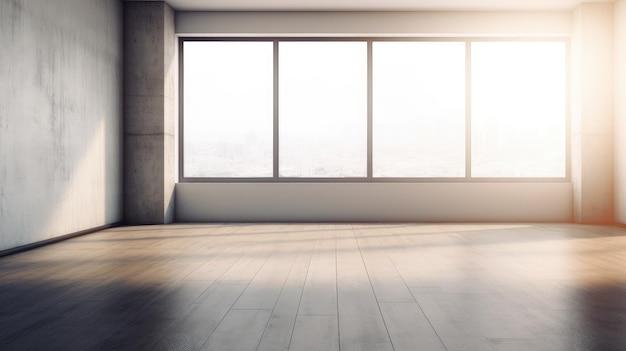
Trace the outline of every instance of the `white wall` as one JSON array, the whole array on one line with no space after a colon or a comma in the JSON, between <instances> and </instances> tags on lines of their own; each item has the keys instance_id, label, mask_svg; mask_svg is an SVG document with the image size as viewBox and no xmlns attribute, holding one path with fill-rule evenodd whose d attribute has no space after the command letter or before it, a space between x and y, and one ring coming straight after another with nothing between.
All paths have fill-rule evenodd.
<instances>
[{"instance_id":1,"label":"white wall","mask_svg":"<svg viewBox=\"0 0 626 351\"><path fill-rule=\"evenodd\" d=\"M573 12L573 25L570 81L572 90L571 99L571 126L572 180L574 192L574 221L585 223L611 223L614 219L614 202L613 111L613 4L606 2L597 3L581 3Z\"/></svg>"},{"instance_id":2,"label":"white wall","mask_svg":"<svg viewBox=\"0 0 626 351\"><path fill-rule=\"evenodd\" d=\"M572 217L572 191L570 183L447 183L179 183L176 187L176 220L181 221L570 221ZM571 12L407 12L367 13L363 12L317 13L271 12L259 13L199 12L178 12L176 20L176 31L179 36L257 36L268 35L287 36L310 35L350 35L363 36L392 35L431 36L568 36L571 31Z\"/></svg>"},{"instance_id":3,"label":"white wall","mask_svg":"<svg viewBox=\"0 0 626 351\"><path fill-rule=\"evenodd\" d=\"M368 222L391 221L422 221L433 222L464 221L565 222L571 220L571 184L564 183L264 183L260 184L250 183L179 183L176 187L176 206L177 220L189 222L216 221L300 221L308 222L331 221L363 221Z\"/></svg>"},{"instance_id":4,"label":"white wall","mask_svg":"<svg viewBox=\"0 0 626 351\"><path fill-rule=\"evenodd\" d=\"M493 12L259 12L178 12L176 18L176 34L188 36L251 35L287 35L291 36L306 35L403 35L444 36L469 35L473 36L486 35L520 35L557 36L568 35L571 30L571 14L567 12Z\"/></svg>"},{"instance_id":5,"label":"white wall","mask_svg":"<svg viewBox=\"0 0 626 351\"><path fill-rule=\"evenodd\" d=\"M614 112L615 120L614 130L615 176L615 221L626 224L626 0L617 0L614 4L614 61L615 65L614 70L615 88L614 97L614 104L615 108Z\"/></svg>"},{"instance_id":6,"label":"white wall","mask_svg":"<svg viewBox=\"0 0 626 351\"><path fill-rule=\"evenodd\" d=\"M87 0L1 0L0 5L0 175L0 250L7 249L116 222L122 220L121 201L122 183L121 179L122 65L122 20L121 3L117 1Z\"/></svg>"}]
</instances>

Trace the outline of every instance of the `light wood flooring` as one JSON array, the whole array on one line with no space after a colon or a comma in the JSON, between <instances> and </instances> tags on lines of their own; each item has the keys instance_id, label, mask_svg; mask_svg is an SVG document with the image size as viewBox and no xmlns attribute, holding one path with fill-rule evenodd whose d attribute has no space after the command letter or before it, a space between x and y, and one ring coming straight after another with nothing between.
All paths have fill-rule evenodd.
<instances>
[{"instance_id":1,"label":"light wood flooring","mask_svg":"<svg viewBox=\"0 0 626 351\"><path fill-rule=\"evenodd\" d=\"M618 227L547 224L179 224L160 226L117 227L0 259L0 350L304 350L341 351L397 350L626 350L626 230Z\"/></svg>"}]
</instances>

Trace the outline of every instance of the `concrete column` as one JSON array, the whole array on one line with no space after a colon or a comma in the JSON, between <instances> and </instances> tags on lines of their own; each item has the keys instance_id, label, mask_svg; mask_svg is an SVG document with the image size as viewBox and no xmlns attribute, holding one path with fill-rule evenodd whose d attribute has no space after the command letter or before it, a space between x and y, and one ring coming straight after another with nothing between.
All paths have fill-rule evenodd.
<instances>
[{"instance_id":1,"label":"concrete column","mask_svg":"<svg viewBox=\"0 0 626 351\"><path fill-rule=\"evenodd\" d=\"M573 12L572 50L571 61L571 82L572 86L571 103L571 124L572 177L574 200L574 221L582 223L609 223L613 221L613 80L613 58L612 54L613 40L613 3L582 3Z\"/></svg>"},{"instance_id":2,"label":"concrete column","mask_svg":"<svg viewBox=\"0 0 626 351\"><path fill-rule=\"evenodd\" d=\"M125 107L124 114L125 180L124 205L125 221L130 224L155 224L172 222L174 210L175 154L174 130L175 126L175 115L176 44L174 24L174 11L163 1L128 1L124 2L124 89Z\"/></svg>"}]
</instances>

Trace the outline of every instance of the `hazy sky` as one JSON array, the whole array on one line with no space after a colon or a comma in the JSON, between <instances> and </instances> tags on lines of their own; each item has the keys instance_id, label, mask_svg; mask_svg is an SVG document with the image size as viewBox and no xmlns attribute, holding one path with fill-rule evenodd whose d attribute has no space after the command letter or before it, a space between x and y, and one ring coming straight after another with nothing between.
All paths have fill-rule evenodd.
<instances>
[{"instance_id":1,"label":"hazy sky","mask_svg":"<svg viewBox=\"0 0 626 351\"><path fill-rule=\"evenodd\" d=\"M562 42L472 42L471 47L471 125L472 175L480 177L565 177L565 83L566 45ZM465 177L466 129L466 42L415 42L373 41L373 175L382 177ZM246 177L272 177L273 148L273 43L269 41L243 42L189 41L184 43L184 101L185 175L203 177L225 176ZM279 43L279 175L290 177L366 177L367 135L367 43L363 41L298 42L284 41Z\"/></svg>"}]
</instances>

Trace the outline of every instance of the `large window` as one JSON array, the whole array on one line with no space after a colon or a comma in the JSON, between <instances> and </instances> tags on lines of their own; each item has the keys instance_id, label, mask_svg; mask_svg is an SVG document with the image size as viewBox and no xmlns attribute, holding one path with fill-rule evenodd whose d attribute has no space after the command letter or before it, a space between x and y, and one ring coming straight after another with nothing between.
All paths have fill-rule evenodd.
<instances>
[{"instance_id":1,"label":"large window","mask_svg":"<svg viewBox=\"0 0 626 351\"><path fill-rule=\"evenodd\" d=\"M442 179L464 181L487 179L567 179L567 43L563 40L524 41L453 39L301 39L181 39L182 69L181 180L234 181L413 181Z\"/></svg>"},{"instance_id":2,"label":"large window","mask_svg":"<svg viewBox=\"0 0 626 351\"><path fill-rule=\"evenodd\" d=\"M466 117L465 76L465 42L373 42L373 177L465 177L465 121Z\"/></svg>"},{"instance_id":3,"label":"large window","mask_svg":"<svg viewBox=\"0 0 626 351\"><path fill-rule=\"evenodd\" d=\"M365 42L280 42L279 47L279 141L279 176L284 177L365 177L367 169L367 46Z\"/></svg>"},{"instance_id":4,"label":"large window","mask_svg":"<svg viewBox=\"0 0 626 351\"><path fill-rule=\"evenodd\" d=\"M566 85L566 48L564 42L474 42L471 47L472 97L472 175L478 177L566 177L566 107L565 103Z\"/></svg>"},{"instance_id":5,"label":"large window","mask_svg":"<svg viewBox=\"0 0 626 351\"><path fill-rule=\"evenodd\" d=\"M190 41L184 43L184 114L183 165L185 177L271 177L273 168L273 90L273 47L271 42L252 42Z\"/></svg>"}]
</instances>

